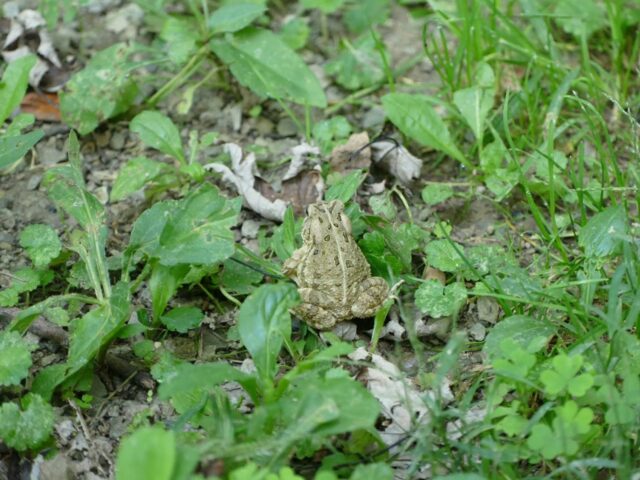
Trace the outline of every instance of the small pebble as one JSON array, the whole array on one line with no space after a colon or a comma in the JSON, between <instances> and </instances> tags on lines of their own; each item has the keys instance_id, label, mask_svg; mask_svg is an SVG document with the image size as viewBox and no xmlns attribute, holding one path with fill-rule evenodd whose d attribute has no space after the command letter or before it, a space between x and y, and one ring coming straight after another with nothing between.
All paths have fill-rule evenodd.
<instances>
[{"instance_id":1,"label":"small pebble","mask_svg":"<svg viewBox=\"0 0 640 480\"><path fill-rule=\"evenodd\" d=\"M113 134L109 143L110 148L116 150L122 150L124 146L127 136L126 137L126 132L122 131L118 131Z\"/></svg>"},{"instance_id":2,"label":"small pebble","mask_svg":"<svg viewBox=\"0 0 640 480\"><path fill-rule=\"evenodd\" d=\"M470 327L469 332L471 338L477 341L481 341L485 339L486 333L486 329L483 324L479 322L476 322Z\"/></svg>"},{"instance_id":3,"label":"small pebble","mask_svg":"<svg viewBox=\"0 0 640 480\"><path fill-rule=\"evenodd\" d=\"M294 122L289 117L284 117L278 122L277 127L277 134L283 137L293 136L297 134L297 128Z\"/></svg>"}]
</instances>

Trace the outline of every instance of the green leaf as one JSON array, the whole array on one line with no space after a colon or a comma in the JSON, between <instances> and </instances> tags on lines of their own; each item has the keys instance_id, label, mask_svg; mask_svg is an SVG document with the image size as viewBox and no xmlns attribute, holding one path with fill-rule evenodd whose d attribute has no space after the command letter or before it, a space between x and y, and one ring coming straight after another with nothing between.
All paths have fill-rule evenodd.
<instances>
[{"instance_id":1,"label":"green leaf","mask_svg":"<svg viewBox=\"0 0 640 480\"><path fill-rule=\"evenodd\" d=\"M180 413L184 413L199 403L203 393L211 393L216 386L229 381L236 381L242 385L252 398L256 399L255 377L246 374L226 363L219 362L215 363L193 364L185 363L174 366L170 366L161 372L157 363L152 370L152 374L160 383L157 396L164 401L170 399L174 407Z\"/></svg>"},{"instance_id":2,"label":"green leaf","mask_svg":"<svg viewBox=\"0 0 640 480\"><path fill-rule=\"evenodd\" d=\"M453 189L450 185L444 184L429 184L424 187L421 193L422 198L425 203L431 206L436 205L443 202L449 198L454 195Z\"/></svg>"},{"instance_id":3,"label":"green leaf","mask_svg":"<svg viewBox=\"0 0 640 480\"><path fill-rule=\"evenodd\" d=\"M181 333L185 333L191 329L195 328L200 325L204 317L203 313L199 308L193 307L178 307L171 310L164 315L160 316L160 320L169 330Z\"/></svg>"},{"instance_id":4,"label":"green leaf","mask_svg":"<svg viewBox=\"0 0 640 480\"><path fill-rule=\"evenodd\" d=\"M239 263L232 259L228 259L224 263L221 281L222 285L230 292L242 294L249 294L254 290L256 285L263 281L264 275L254 269Z\"/></svg>"},{"instance_id":5,"label":"green leaf","mask_svg":"<svg viewBox=\"0 0 640 480\"><path fill-rule=\"evenodd\" d=\"M321 10L325 14L330 14L336 12L344 4L344 0L301 0L301 6L305 9L317 9Z\"/></svg>"},{"instance_id":6,"label":"green leaf","mask_svg":"<svg viewBox=\"0 0 640 480\"><path fill-rule=\"evenodd\" d=\"M543 384L548 395L554 397L566 390L570 394L575 397L581 397L590 389L594 382L594 378L592 374L588 373L578 375L579 371L582 367L584 359L581 355L567 355L563 353L557 355L551 360L552 368L542 371L540 375L540 380Z\"/></svg>"},{"instance_id":7,"label":"green leaf","mask_svg":"<svg viewBox=\"0 0 640 480\"><path fill-rule=\"evenodd\" d=\"M617 205L604 210L592 217L580 231L578 236L579 244L585 251L586 257L603 257L612 254L620 244L623 237L627 235L628 230L627 223L627 218L623 205Z\"/></svg>"},{"instance_id":8,"label":"green leaf","mask_svg":"<svg viewBox=\"0 0 640 480\"><path fill-rule=\"evenodd\" d=\"M595 32L604 28L608 25L608 18L605 10L602 5L592 0L559 0L556 4L554 12L554 20L568 33L572 34L578 39L590 37Z\"/></svg>"},{"instance_id":9,"label":"green leaf","mask_svg":"<svg viewBox=\"0 0 640 480\"><path fill-rule=\"evenodd\" d=\"M293 19L284 24L280 32L280 37L284 43L294 50L298 50L304 47L307 43L310 33L310 29L305 20L298 18L293 18Z\"/></svg>"},{"instance_id":10,"label":"green leaf","mask_svg":"<svg viewBox=\"0 0 640 480\"><path fill-rule=\"evenodd\" d=\"M340 54L326 64L325 70L328 75L334 76L338 84L349 90L358 90L383 82L386 76L383 63L380 54L376 48L376 41L369 32L365 32L353 45L347 40L343 39Z\"/></svg>"},{"instance_id":11,"label":"green leaf","mask_svg":"<svg viewBox=\"0 0 640 480\"><path fill-rule=\"evenodd\" d=\"M36 55L26 55L8 64L2 76L0 83L0 127L4 122L19 105L23 98L27 89L30 71L36 63L37 59ZM0 169L4 166L0 160Z\"/></svg>"},{"instance_id":12,"label":"green leaf","mask_svg":"<svg viewBox=\"0 0 640 480\"><path fill-rule=\"evenodd\" d=\"M63 121L74 128L82 135L92 132L102 122L126 111L134 102L138 92L137 84L132 80L131 71L134 67L134 63L129 60L134 48L124 43L118 43L96 53L83 70L73 75L60 94L60 108Z\"/></svg>"},{"instance_id":13,"label":"green leaf","mask_svg":"<svg viewBox=\"0 0 640 480\"><path fill-rule=\"evenodd\" d=\"M116 463L116 480L169 480L173 478L172 473L177 461L176 454L176 439L173 431L167 431L158 425L148 427L144 427L137 430L131 435L122 440L118 453Z\"/></svg>"},{"instance_id":14,"label":"green leaf","mask_svg":"<svg viewBox=\"0 0 640 480\"><path fill-rule=\"evenodd\" d=\"M351 475L349 480L393 480L394 476L391 466L385 463L374 463L365 465L362 464L357 466Z\"/></svg>"},{"instance_id":15,"label":"green leaf","mask_svg":"<svg viewBox=\"0 0 640 480\"><path fill-rule=\"evenodd\" d=\"M161 264L168 266L183 264L213 265L224 260L233 254L235 249L233 233L230 229L237 221L240 205L238 200L230 201L221 196L218 189L212 185L205 184L181 200L159 202L141 214L134 224L130 241L131 248L138 248L150 257L158 259Z\"/></svg>"},{"instance_id":16,"label":"green leaf","mask_svg":"<svg viewBox=\"0 0 640 480\"><path fill-rule=\"evenodd\" d=\"M223 6L212 13L208 20L208 25L212 33L235 32L244 28L251 24L252 22L266 11L266 6L262 5L247 3L235 3L235 2Z\"/></svg>"},{"instance_id":17,"label":"green leaf","mask_svg":"<svg viewBox=\"0 0 640 480\"><path fill-rule=\"evenodd\" d=\"M348 29L355 34L359 34L370 31L373 26L384 23L388 19L390 12L390 3L386 0L361 0L351 4L349 9L343 14L343 20Z\"/></svg>"},{"instance_id":18,"label":"green leaf","mask_svg":"<svg viewBox=\"0 0 640 480\"><path fill-rule=\"evenodd\" d=\"M151 274L148 285L151 292L153 320L157 320L164 311L168 303L184 280L189 270L189 266L183 264L172 266L165 266L159 263L155 259L150 262L152 267Z\"/></svg>"},{"instance_id":19,"label":"green leaf","mask_svg":"<svg viewBox=\"0 0 640 480\"><path fill-rule=\"evenodd\" d=\"M478 142L482 143L483 133L486 127L485 123L488 114L493 106L496 86L494 73L489 65L485 63L479 63L474 86L464 89L455 92L453 98L454 103L473 132Z\"/></svg>"},{"instance_id":20,"label":"green leaf","mask_svg":"<svg viewBox=\"0 0 640 480\"><path fill-rule=\"evenodd\" d=\"M284 216L283 223L279 226L275 228L271 240L271 246L279 259L284 260L291 257L294 251L297 247L296 242L296 226L292 207L288 207Z\"/></svg>"},{"instance_id":21,"label":"green leaf","mask_svg":"<svg viewBox=\"0 0 640 480\"><path fill-rule=\"evenodd\" d=\"M319 146L323 154L328 154L336 145L338 140L346 139L352 131L352 127L345 117L338 115L326 120L314 124L312 131L313 138Z\"/></svg>"},{"instance_id":22,"label":"green leaf","mask_svg":"<svg viewBox=\"0 0 640 480\"><path fill-rule=\"evenodd\" d=\"M0 137L0 169L10 166L14 163L22 158L44 135L44 131L40 129L25 134L14 136L6 136Z\"/></svg>"},{"instance_id":23,"label":"green leaf","mask_svg":"<svg viewBox=\"0 0 640 480\"><path fill-rule=\"evenodd\" d=\"M466 165L471 166L464 156L453 142L447 127L431 105L429 96L400 93L391 93L382 97L382 103L386 114L389 118L403 133L422 145L439 150Z\"/></svg>"},{"instance_id":24,"label":"green leaf","mask_svg":"<svg viewBox=\"0 0 640 480\"><path fill-rule=\"evenodd\" d=\"M55 230L48 225L38 224L28 225L21 233L20 238L20 244L25 250L35 267L40 268L46 266L61 253L61 243Z\"/></svg>"},{"instance_id":25,"label":"green leaf","mask_svg":"<svg viewBox=\"0 0 640 480\"><path fill-rule=\"evenodd\" d=\"M182 65L188 61L193 55L197 48L197 43L200 37L197 23L195 22L193 17L183 16L167 16L159 34L160 38L166 42L166 50L169 57L172 62L177 65Z\"/></svg>"},{"instance_id":26,"label":"green leaf","mask_svg":"<svg viewBox=\"0 0 640 480\"><path fill-rule=\"evenodd\" d=\"M0 306L5 307L9 307L14 306L18 303L19 299L19 293L15 289L11 288L6 288L0 291Z\"/></svg>"},{"instance_id":27,"label":"green leaf","mask_svg":"<svg viewBox=\"0 0 640 480\"><path fill-rule=\"evenodd\" d=\"M138 156L128 161L120 170L112 189L110 198L113 203L122 200L132 193L138 191L151 181L169 169L168 165L148 158L143 156Z\"/></svg>"},{"instance_id":28,"label":"green leaf","mask_svg":"<svg viewBox=\"0 0 640 480\"><path fill-rule=\"evenodd\" d=\"M429 265L444 272L456 272L463 268L466 264L461 254L464 255L465 253L463 246L446 239L440 240L433 240L426 246L425 251Z\"/></svg>"},{"instance_id":29,"label":"green leaf","mask_svg":"<svg viewBox=\"0 0 640 480\"><path fill-rule=\"evenodd\" d=\"M19 333L10 331L0 332L0 386L4 386L19 385L22 380L27 377L29 370L32 364L31 352L37 347L33 344L25 341Z\"/></svg>"},{"instance_id":30,"label":"green leaf","mask_svg":"<svg viewBox=\"0 0 640 480\"><path fill-rule=\"evenodd\" d=\"M139 134L143 143L172 157L183 163L185 162L183 147L179 132L177 128L170 118L158 111L144 111L134 117L130 124L130 130Z\"/></svg>"},{"instance_id":31,"label":"green leaf","mask_svg":"<svg viewBox=\"0 0 640 480\"><path fill-rule=\"evenodd\" d=\"M491 329L485 340L484 352L491 358L502 356L500 346L502 341L506 339L510 339L514 341L522 348L528 351L528 347L533 343L536 338L541 337L547 339L555 333L555 328L552 324L524 315L513 315L502 320Z\"/></svg>"},{"instance_id":32,"label":"green leaf","mask_svg":"<svg viewBox=\"0 0 640 480\"><path fill-rule=\"evenodd\" d=\"M109 302L91 310L80 318L74 320L72 324L67 364L67 377L81 369L93 359L104 345L108 344L129 318L130 312L130 303L129 284L121 282L114 286Z\"/></svg>"},{"instance_id":33,"label":"green leaf","mask_svg":"<svg viewBox=\"0 0 640 480\"><path fill-rule=\"evenodd\" d=\"M326 201L334 200L336 199L341 201L346 204L354 196L362 182L363 182L367 175L365 171L361 170L356 170L341 178L338 182L337 182L330 186L325 193L324 197Z\"/></svg>"},{"instance_id":34,"label":"green leaf","mask_svg":"<svg viewBox=\"0 0 640 480\"><path fill-rule=\"evenodd\" d=\"M496 372L501 375L507 376L513 379L525 379L529 372L536 362L536 356L523 348L513 338L506 338L501 341L500 345L501 357L495 357L490 360ZM536 344L540 338L543 340L541 347L546 346L546 337L537 337Z\"/></svg>"},{"instance_id":35,"label":"green leaf","mask_svg":"<svg viewBox=\"0 0 640 480\"><path fill-rule=\"evenodd\" d=\"M41 283L41 277L40 272L30 268L23 268L13 273L11 284L11 288L18 293L23 293L35 290Z\"/></svg>"},{"instance_id":36,"label":"green leaf","mask_svg":"<svg viewBox=\"0 0 640 480\"><path fill-rule=\"evenodd\" d=\"M272 381L277 371L277 358L284 340L290 338L291 328L291 322L289 310L295 303L297 295L296 288L290 284L273 284L261 286L245 299L238 314L238 329L241 341L250 354L262 379L268 381Z\"/></svg>"},{"instance_id":37,"label":"green leaf","mask_svg":"<svg viewBox=\"0 0 640 480\"><path fill-rule=\"evenodd\" d=\"M315 376L305 376L295 383L286 393L283 401L289 404L290 408L284 408L287 416L292 416L290 423L304 422L310 414L317 415L317 420L314 424L312 434L320 436L336 435L360 429L368 429L374 426L380 411L379 402L360 383L347 377L331 377L319 378Z\"/></svg>"},{"instance_id":38,"label":"green leaf","mask_svg":"<svg viewBox=\"0 0 640 480\"><path fill-rule=\"evenodd\" d=\"M456 314L465 303L467 296L467 292L464 284L457 282L444 286L437 280L428 280L420 285L415 294L415 301L416 305L422 312L427 314L434 318L437 318Z\"/></svg>"},{"instance_id":39,"label":"green leaf","mask_svg":"<svg viewBox=\"0 0 640 480\"><path fill-rule=\"evenodd\" d=\"M269 31L250 27L236 33L228 35L225 39L215 39L211 41L211 47L214 52L229 68L238 81L261 96L292 101L300 104L323 108L327 106L326 98L319 81L293 50L288 47L279 37Z\"/></svg>"},{"instance_id":40,"label":"green leaf","mask_svg":"<svg viewBox=\"0 0 640 480\"><path fill-rule=\"evenodd\" d=\"M20 406L11 402L3 403L0 407L0 438L10 447L22 452L29 449L35 449L47 439L52 432L55 418L53 408L38 395L30 393L21 399Z\"/></svg>"}]
</instances>

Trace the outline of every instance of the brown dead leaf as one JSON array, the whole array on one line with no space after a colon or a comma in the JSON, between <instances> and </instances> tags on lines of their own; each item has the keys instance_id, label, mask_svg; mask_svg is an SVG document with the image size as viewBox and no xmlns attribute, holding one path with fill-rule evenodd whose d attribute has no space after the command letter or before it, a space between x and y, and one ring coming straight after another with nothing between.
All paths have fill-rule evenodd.
<instances>
[{"instance_id":1,"label":"brown dead leaf","mask_svg":"<svg viewBox=\"0 0 640 480\"><path fill-rule=\"evenodd\" d=\"M269 183L261 179L256 179L256 189L265 197L270 200L280 199L290 204L297 215L301 215L305 213L308 205L321 200L324 189L324 183L321 175L318 170L304 170L291 179L283 181L281 191L275 191Z\"/></svg>"},{"instance_id":2,"label":"brown dead leaf","mask_svg":"<svg viewBox=\"0 0 640 480\"><path fill-rule=\"evenodd\" d=\"M435 268L431 267L426 267L423 273L423 278L426 280L436 280L445 286L446 280L445 273Z\"/></svg>"},{"instance_id":3,"label":"brown dead leaf","mask_svg":"<svg viewBox=\"0 0 640 480\"><path fill-rule=\"evenodd\" d=\"M33 114L37 120L53 122L59 122L61 119L59 107L59 101L57 93L47 93L29 92L23 99L20 106L21 112Z\"/></svg>"},{"instance_id":4,"label":"brown dead leaf","mask_svg":"<svg viewBox=\"0 0 640 480\"><path fill-rule=\"evenodd\" d=\"M335 147L331 153L330 164L333 170L342 173L348 173L353 170L367 168L371 165L371 151L370 147L364 148L370 141L367 132L356 133L351 135L345 144Z\"/></svg>"}]
</instances>

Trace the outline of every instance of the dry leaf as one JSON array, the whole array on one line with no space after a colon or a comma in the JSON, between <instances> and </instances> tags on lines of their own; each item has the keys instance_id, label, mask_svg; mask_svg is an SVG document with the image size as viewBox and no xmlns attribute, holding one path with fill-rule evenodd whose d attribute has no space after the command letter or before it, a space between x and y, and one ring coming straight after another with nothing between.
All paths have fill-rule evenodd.
<instances>
[{"instance_id":1,"label":"dry leaf","mask_svg":"<svg viewBox=\"0 0 640 480\"><path fill-rule=\"evenodd\" d=\"M371 149L367 145L370 141L367 132L356 133L351 135L345 144L336 146L331 153L330 164L333 170L343 173L348 173L353 170L358 169L369 168L371 163Z\"/></svg>"},{"instance_id":2,"label":"dry leaf","mask_svg":"<svg viewBox=\"0 0 640 480\"><path fill-rule=\"evenodd\" d=\"M36 119L42 121L59 122L61 118L59 107L59 101L57 93L49 93L31 92L26 94L21 103L20 108L22 113L29 113L34 115Z\"/></svg>"},{"instance_id":3,"label":"dry leaf","mask_svg":"<svg viewBox=\"0 0 640 480\"><path fill-rule=\"evenodd\" d=\"M384 165L387 170L402 183L409 183L414 179L419 178L422 165L422 160L414 156L405 148L401 145L395 142L386 140L383 140L372 143L371 147L373 151L373 160Z\"/></svg>"},{"instance_id":4,"label":"dry leaf","mask_svg":"<svg viewBox=\"0 0 640 480\"><path fill-rule=\"evenodd\" d=\"M30 85L51 92L60 90L68 78L68 73L64 70L55 50L51 39L46 29L46 22L40 13L36 10L26 9L10 18L10 28L2 45L2 56L6 62L10 63L32 53L37 54L37 62L30 72L29 79Z\"/></svg>"},{"instance_id":5,"label":"dry leaf","mask_svg":"<svg viewBox=\"0 0 640 480\"><path fill-rule=\"evenodd\" d=\"M271 200L281 199L292 206L294 211L297 215L303 215L306 211L306 207L311 204L321 200L324 190L324 182L319 170L306 170L300 173L293 178L282 182L280 186L280 190L276 191L269 183L261 179L257 179L256 189L267 198Z\"/></svg>"},{"instance_id":6,"label":"dry leaf","mask_svg":"<svg viewBox=\"0 0 640 480\"><path fill-rule=\"evenodd\" d=\"M292 154L290 163L288 168L282 179L284 181L294 178L297 175L304 169L308 159L312 155L316 156L320 154L320 148L304 143L301 144L296 146L291 149Z\"/></svg>"},{"instance_id":7,"label":"dry leaf","mask_svg":"<svg viewBox=\"0 0 640 480\"><path fill-rule=\"evenodd\" d=\"M282 221L287 206L286 202L279 199L271 201L254 188L257 173L257 169L255 163L255 156L252 152L243 159L242 148L236 144L228 143L223 146L223 150L230 155L232 165L231 169L225 165L218 163L210 163L204 166L207 169L215 171L223 175L223 180L234 185L239 193L243 198L246 206L263 217L271 220Z\"/></svg>"}]
</instances>

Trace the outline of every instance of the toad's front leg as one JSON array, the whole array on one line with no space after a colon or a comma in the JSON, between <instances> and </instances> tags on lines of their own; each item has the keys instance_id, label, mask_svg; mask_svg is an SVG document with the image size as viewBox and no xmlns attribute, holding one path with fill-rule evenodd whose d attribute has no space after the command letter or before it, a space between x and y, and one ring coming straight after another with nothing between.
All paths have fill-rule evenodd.
<instances>
[{"instance_id":1,"label":"toad's front leg","mask_svg":"<svg viewBox=\"0 0 640 480\"><path fill-rule=\"evenodd\" d=\"M331 311L331 307L334 303L335 299L325 293L309 288L299 288L299 294L303 302L293 309L294 313L299 316L307 323L313 327L320 330L327 330L332 328L340 319Z\"/></svg>"}]
</instances>

